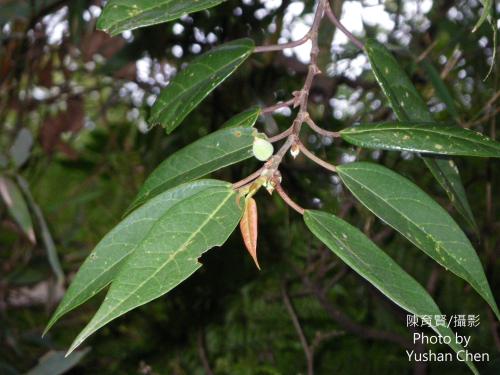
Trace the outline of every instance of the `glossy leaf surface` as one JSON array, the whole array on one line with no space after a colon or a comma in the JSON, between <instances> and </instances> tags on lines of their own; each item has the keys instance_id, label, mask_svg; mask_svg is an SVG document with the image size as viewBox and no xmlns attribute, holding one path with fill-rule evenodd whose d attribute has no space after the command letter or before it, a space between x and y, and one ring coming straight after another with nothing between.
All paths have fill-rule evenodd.
<instances>
[{"instance_id":1,"label":"glossy leaf surface","mask_svg":"<svg viewBox=\"0 0 500 375\"><path fill-rule=\"evenodd\" d=\"M82 343L90 335L114 319L131 310L163 295L179 284L201 267L198 258L206 251L213 247L222 245L236 227L242 215L243 205L237 198L237 194L230 183L219 182L220 185L204 189L179 201L165 210L154 223L116 275L103 303L93 318L75 340L70 348L68 354ZM144 205L151 209L158 210L150 205ZM186 183L185 188L193 185Z\"/></svg>"},{"instance_id":2,"label":"glossy leaf surface","mask_svg":"<svg viewBox=\"0 0 500 375\"><path fill-rule=\"evenodd\" d=\"M161 124L168 133L172 132L196 106L243 63L249 57L255 45L251 39L238 39L215 48L194 59L184 70L180 71L162 91L154 104L149 121L152 125Z\"/></svg>"},{"instance_id":3,"label":"glossy leaf surface","mask_svg":"<svg viewBox=\"0 0 500 375\"><path fill-rule=\"evenodd\" d=\"M306 210L304 214L304 220L309 229L331 250L350 267L373 285L386 296L403 309L419 317L441 315L440 310L432 298L421 285L360 231L346 222L328 213ZM439 335L452 338L450 347L457 352L464 349L456 343L453 332L449 327L432 325L434 329ZM467 363L476 374L477 371L472 363Z\"/></svg>"},{"instance_id":4,"label":"glossy leaf surface","mask_svg":"<svg viewBox=\"0 0 500 375\"><path fill-rule=\"evenodd\" d=\"M400 121L435 122L433 117L422 98L405 72L391 53L382 45L382 44L370 39L365 46L375 76L397 117ZM458 211L466 220L469 225L477 231L477 226L468 202L458 169L452 161L428 157L422 157L425 163L435 178L445 191Z\"/></svg>"},{"instance_id":5,"label":"glossy leaf surface","mask_svg":"<svg viewBox=\"0 0 500 375\"><path fill-rule=\"evenodd\" d=\"M102 14L98 20L97 28L106 32L112 35L116 35L124 31L161 23L177 19L184 15L213 7L225 1L226 0L109 0L103 10Z\"/></svg>"},{"instance_id":6,"label":"glossy leaf surface","mask_svg":"<svg viewBox=\"0 0 500 375\"><path fill-rule=\"evenodd\" d=\"M358 162L342 165L337 167L338 174L342 181L358 200L378 217L399 232L415 245L444 267L465 280L486 300L496 314L500 317L497 306L489 286L480 261L470 242L460 228L446 211L417 186L412 182L387 168L376 164L364 162Z\"/></svg>"},{"instance_id":7,"label":"glossy leaf surface","mask_svg":"<svg viewBox=\"0 0 500 375\"><path fill-rule=\"evenodd\" d=\"M485 157L500 157L500 143L493 140L476 132L454 126L429 124L416 122L399 122L395 123L363 124L345 129L340 132L342 138L348 142L361 147L389 150L403 150L422 153L430 153L448 155Z\"/></svg>"},{"instance_id":8,"label":"glossy leaf surface","mask_svg":"<svg viewBox=\"0 0 500 375\"><path fill-rule=\"evenodd\" d=\"M253 127L260 113L260 109L254 109L250 112L245 112L228 121L227 126L198 140L176 152L163 161L149 176L146 180L128 211L132 210L158 194L175 186L204 176L214 171L252 157L252 146L256 131Z\"/></svg>"},{"instance_id":9,"label":"glossy leaf surface","mask_svg":"<svg viewBox=\"0 0 500 375\"><path fill-rule=\"evenodd\" d=\"M164 214L172 207L199 193L215 188L225 187L226 183L213 180L203 180L183 185L165 192L152 199L126 217L107 234L97 245L80 268L74 279L48 324L45 332L62 316L91 298L115 279L117 273L126 260L148 237L153 226L160 222Z\"/></svg>"}]
</instances>

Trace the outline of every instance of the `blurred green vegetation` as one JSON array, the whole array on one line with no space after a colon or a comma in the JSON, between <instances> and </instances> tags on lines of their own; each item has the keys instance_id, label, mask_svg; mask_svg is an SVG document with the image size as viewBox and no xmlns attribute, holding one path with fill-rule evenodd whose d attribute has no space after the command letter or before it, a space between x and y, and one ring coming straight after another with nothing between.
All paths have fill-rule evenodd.
<instances>
[{"instance_id":1,"label":"blurred green vegetation","mask_svg":"<svg viewBox=\"0 0 500 375\"><path fill-rule=\"evenodd\" d=\"M56 267L48 262L46 232L29 204L38 243L32 244L1 203L0 218L0 375L28 372L48 351L64 351L97 309L102 294L63 318L43 339L41 333L69 281L98 240L118 222L149 172L167 156L194 140L219 128L224 121L253 105L271 105L301 86L307 69L300 55L269 54L254 56L186 119L181 127L168 137L160 127L146 131L146 118L154 98L184 61L220 42L250 35L259 44L275 43L279 35L289 36L294 24L308 22L314 1L229 1L209 11L200 12L176 22L142 29L113 38L94 30L101 1L6 1L0 1L0 174L16 181L22 175L45 219L66 279L62 285L55 277ZM205 374L208 365L214 374L306 374L305 354L284 303L284 294L291 300L309 345L313 345L316 374L466 374L468 368L459 362L418 364L408 362L403 344L412 342L404 313L349 269L307 231L299 216L287 208L279 198L260 192L256 197L259 207L259 257L262 271L258 272L245 250L238 232L221 248L214 249L202 256L203 268L170 294L131 312L102 329L86 343L91 349L68 374ZM478 1L433 1L337 2L334 8L350 11L378 6L393 20L388 28L365 16L363 37L377 37L393 49L440 121L454 121L455 112L446 109L426 70L413 62L421 53L439 71L456 107L459 124L495 137L498 116L500 66L498 59L488 80L484 80L493 58L491 28L485 24L474 34L470 33L481 11ZM341 186L339 180L299 157L295 162L285 160L282 170L285 189L302 206L332 211L362 229L432 293L445 314L480 314L480 327L459 329L459 333L472 336L471 351L490 353L490 363L477 363L482 374L500 373L500 328L479 296L461 280L444 271L359 205ZM498 302L500 281L499 162L481 159L457 160L472 208L480 227L480 239L465 226L420 160L408 153L368 152L304 132L304 138L318 155L333 162L374 159L412 179L450 211L474 242ZM311 113L318 124L333 131L357 122L383 120L392 117L362 54L351 45L331 41L335 30L326 24L321 35L323 73L312 87ZM25 163L15 166L10 149L23 128L34 137ZM259 167L255 160L214 173L214 177L235 182ZM292 118L285 112L258 122L257 127L270 133L288 126ZM444 346L433 350L450 350Z\"/></svg>"}]
</instances>

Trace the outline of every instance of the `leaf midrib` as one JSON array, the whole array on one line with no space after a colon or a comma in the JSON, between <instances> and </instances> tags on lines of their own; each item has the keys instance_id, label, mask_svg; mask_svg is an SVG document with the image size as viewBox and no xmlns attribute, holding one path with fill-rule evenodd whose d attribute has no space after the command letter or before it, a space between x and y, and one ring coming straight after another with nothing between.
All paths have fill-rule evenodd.
<instances>
[{"instance_id":1,"label":"leaf midrib","mask_svg":"<svg viewBox=\"0 0 500 375\"><path fill-rule=\"evenodd\" d=\"M148 8L142 8L141 11L132 17L129 16L121 18L115 18L116 22L111 23L108 29L110 30L118 27L123 23L127 23L127 20L131 20L147 12L148 12L160 9L166 5L177 0L168 1L168 0L163 3L158 4ZM207 8L204 7L196 7L189 13L193 13ZM136 9L132 6L129 6L125 4L116 5L120 6L126 9ZM215 5L227 0L220 0L219 2L215 1L214 4ZM172 19L167 17L166 20L167 22ZM173 13L174 15L177 13Z\"/></svg>"},{"instance_id":2,"label":"leaf midrib","mask_svg":"<svg viewBox=\"0 0 500 375\"><path fill-rule=\"evenodd\" d=\"M181 92L171 101L178 102L182 102L182 100L188 93L197 89L201 86L206 85L210 83L208 78L205 78L193 84L193 85L186 88L181 88ZM208 75L205 77L212 77L222 73L225 69L239 61L237 60L242 60L241 62L251 53L248 50L247 52L233 59L228 63L224 65L219 68L215 69ZM168 106L169 103L165 102L161 95L158 98L159 102L164 106L159 111L154 117L161 118L166 110L172 110ZM217 78L217 82L225 79L232 72L228 72L227 75L222 76ZM180 73L185 75L189 72L184 71ZM194 62L192 66L193 67L200 62ZM233 67L235 68L240 64L238 64ZM212 87L210 91L216 88ZM174 83L178 84L177 82Z\"/></svg>"},{"instance_id":3,"label":"leaf midrib","mask_svg":"<svg viewBox=\"0 0 500 375\"><path fill-rule=\"evenodd\" d=\"M387 128L385 127L368 129L354 130L356 128L352 128L353 130L342 131L341 133L349 135L364 134L364 133L377 132L379 133L387 131L395 131L408 130L412 132L416 132L431 133L452 138L455 138L478 144L495 149L493 145L488 144L489 139L481 140L482 141L467 138L458 134L449 134L440 132L439 130L427 128L427 126L417 125L420 127L416 127L404 126ZM443 129L452 129L460 131L460 128L443 127ZM474 134L478 136L483 136L480 134ZM473 131L469 131L470 133L474 133Z\"/></svg>"},{"instance_id":4,"label":"leaf midrib","mask_svg":"<svg viewBox=\"0 0 500 375\"><path fill-rule=\"evenodd\" d=\"M194 171L197 171L201 169L205 165L200 165L197 167L193 168L188 171L185 171L172 176L172 177L169 176L167 180L164 180L164 182L155 186L148 190L151 192L147 195L153 194L159 190L162 190L162 187L166 185L170 181L174 180L180 176L188 174ZM250 144L249 146L245 146L237 149L231 152L227 153L220 157L211 160L205 164L212 163L233 155L245 149L251 149L252 145ZM220 167L222 168L226 166L228 166L227 165ZM209 172L206 173L210 173L210 170Z\"/></svg>"},{"instance_id":5,"label":"leaf midrib","mask_svg":"<svg viewBox=\"0 0 500 375\"><path fill-rule=\"evenodd\" d=\"M221 202L211 214L210 213L197 230L193 232L183 244L172 254L169 257L160 267L147 278L136 287L133 291L129 292L129 295L131 295L141 288L169 264L174 257L181 252L185 250L190 243L193 238L198 235L201 231L208 223L218 212L222 207L229 199L233 195L232 191L228 190L228 194L226 198ZM119 304L118 304L99 320L94 323L94 327L98 326L116 311L127 299L125 299ZM170 208L167 212L171 211L177 204L170 207ZM192 196L198 195L198 193Z\"/></svg>"},{"instance_id":6,"label":"leaf midrib","mask_svg":"<svg viewBox=\"0 0 500 375\"><path fill-rule=\"evenodd\" d=\"M404 218L415 228L420 229L417 225L412 222L406 215L396 208L389 202L375 192L366 185L356 181L356 180L349 176L345 174L344 176L348 178L353 182L358 184L363 187L385 203L397 213ZM446 252L456 263L465 273L470 280L467 280L472 284L477 285L474 281L471 274L458 262L453 253L446 251ZM443 243L437 240L429 233L423 229L420 230L423 232L436 243ZM414 242L411 238L409 238L400 232L400 233L417 247L423 250L419 244ZM435 260L444 267L445 267L438 258L431 256ZM360 168L350 168L353 170L357 170L366 171L366 169ZM376 215L371 208L368 209ZM478 285L481 289L483 290L482 286ZM352 194L356 195L355 193Z\"/></svg>"},{"instance_id":7,"label":"leaf midrib","mask_svg":"<svg viewBox=\"0 0 500 375\"><path fill-rule=\"evenodd\" d=\"M371 269L370 264L368 264L358 257L356 253L348 246L347 247L344 241L334 234L324 225L317 219L313 215L313 219L323 228L329 233L338 241L340 241L344 248L348 249L350 253L362 263L366 265ZM382 286L384 283L380 278L374 275L367 277L367 275L359 270L355 271L359 273L370 282L370 278L374 277L377 281L379 285L375 287L382 292L387 296L387 289ZM401 307L408 311L417 313L413 308L410 308L399 301L397 301L393 298L390 297L388 298ZM404 291L407 292L406 288Z\"/></svg>"}]
</instances>

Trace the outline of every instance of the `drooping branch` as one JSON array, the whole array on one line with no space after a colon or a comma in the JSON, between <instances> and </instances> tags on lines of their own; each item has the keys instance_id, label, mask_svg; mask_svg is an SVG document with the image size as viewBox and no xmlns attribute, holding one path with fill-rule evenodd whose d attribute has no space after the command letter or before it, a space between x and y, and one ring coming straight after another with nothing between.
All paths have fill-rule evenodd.
<instances>
[{"instance_id":1,"label":"drooping branch","mask_svg":"<svg viewBox=\"0 0 500 375\"><path fill-rule=\"evenodd\" d=\"M308 32L308 33L298 40L289 42L288 43L278 44L272 45L258 46L254 49L254 53L257 53L270 52L283 50L289 48L293 48L301 45L307 42L311 37L310 32Z\"/></svg>"},{"instance_id":2,"label":"drooping branch","mask_svg":"<svg viewBox=\"0 0 500 375\"><path fill-rule=\"evenodd\" d=\"M339 138L341 133L337 132L329 131L320 127L308 116L305 120L305 121L313 131L323 136L335 138Z\"/></svg>"},{"instance_id":3,"label":"drooping branch","mask_svg":"<svg viewBox=\"0 0 500 375\"><path fill-rule=\"evenodd\" d=\"M328 2L325 10L328 18L332 23L334 25L345 34L350 41L360 49L364 50L364 44L359 40L344 26L343 25L334 13L331 7L329 2Z\"/></svg>"},{"instance_id":4,"label":"drooping branch","mask_svg":"<svg viewBox=\"0 0 500 375\"><path fill-rule=\"evenodd\" d=\"M283 189L281 185L282 184L276 184L275 188L277 192L280 196L285 202L289 206L301 215L303 215L305 211L304 208L303 208L293 201Z\"/></svg>"},{"instance_id":5,"label":"drooping branch","mask_svg":"<svg viewBox=\"0 0 500 375\"><path fill-rule=\"evenodd\" d=\"M303 144L302 142L299 142L298 147L299 145L299 150L309 159L315 163L328 170L334 172L336 172L336 167L333 165L321 159L308 150Z\"/></svg>"}]
</instances>

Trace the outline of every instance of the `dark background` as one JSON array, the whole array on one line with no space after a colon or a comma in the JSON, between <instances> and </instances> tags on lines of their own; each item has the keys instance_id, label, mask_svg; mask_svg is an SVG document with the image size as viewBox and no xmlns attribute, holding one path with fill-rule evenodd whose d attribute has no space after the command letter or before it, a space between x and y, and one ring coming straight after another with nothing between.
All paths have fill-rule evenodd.
<instances>
[{"instance_id":1,"label":"dark background","mask_svg":"<svg viewBox=\"0 0 500 375\"><path fill-rule=\"evenodd\" d=\"M272 44L296 22L310 21L313 2L308 0L301 15L284 17L285 11L302 3L283 0L268 10L261 1L228 1L222 5L167 24L140 29L112 38L94 29L101 1L0 1L0 175L24 177L47 222L65 277L65 287L98 240L117 223L149 172L170 153L219 128L228 118L254 105L269 105L289 98L292 91L301 88L307 67L296 55L264 54L251 57L236 73L205 100L170 137L159 127L144 133L151 104L161 88L182 64L215 44L246 36L254 38L257 44ZM306 230L300 217L276 197L261 191L256 197L259 207L259 255L262 271L257 271L236 231L222 248L213 249L203 256L204 267L173 292L112 322L86 341L91 350L69 373L82 374L305 374L306 358L285 302L290 301L310 346L314 348L315 374L466 374L468 367L459 363L409 364L404 350L413 347L405 313L344 265ZM387 1L335 2L335 10L382 6L394 23L380 27L367 19L360 38L377 37L392 48L439 120L453 120L425 72L414 60L427 49L426 57L441 74L458 110L459 124L495 137L500 66L497 62L490 77L484 82L492 59L491 27L485 23L475 34L470 33L482 10L478 1ZM31 244L1 203L0 208L0 374L25 373L49 351L52 358L68 348L72 340L96 311L102 294L66 316L42 340L41 333L64 290L56 280L57 264L50 264L42 237L48 233L34 216L37 244ZM291 196L304 207L318 208L338 214L364 231L431 292L445 315L480 314L480 326L457 330L462 334L472 336L471 351L490 353L490 363L477 363L482 374L500 373L498 325L484 301L460 279L451 275L374 217L345 191L337 178L300 157L294 162L289 158L282 164L283 184ZM369 152L308 134L304 128L303 138L316 154L336 164L348 161L375 159L415 181L452 213L469 235L480 256L497 300L499 283L499 163L491 159L457 159L474 214L480 226L480 238L468 229L421 161L410 153ZM357 121L377 121L393 118L371 73L366 58L350 44L331 44L335 29L326 22L322 26L320 65L324 73L313 84L310 111L317 124L330 130L339 130ZM17 169L8 162L9 151L22 128L30 132L34 140L28 160ZM214 173L213 177L236 182L259 167L254 160ZM287 128L293 118L284 112L255 125L270 134ZM434 352L451 350L445 346L433 346Z\"/></svg>"}]
</instances>

